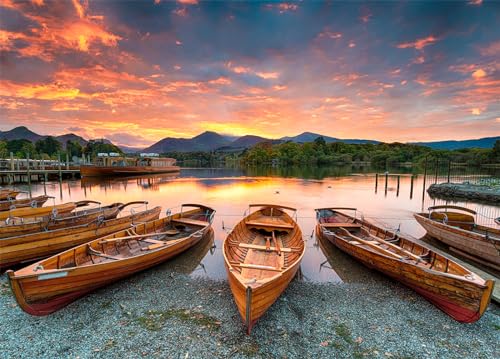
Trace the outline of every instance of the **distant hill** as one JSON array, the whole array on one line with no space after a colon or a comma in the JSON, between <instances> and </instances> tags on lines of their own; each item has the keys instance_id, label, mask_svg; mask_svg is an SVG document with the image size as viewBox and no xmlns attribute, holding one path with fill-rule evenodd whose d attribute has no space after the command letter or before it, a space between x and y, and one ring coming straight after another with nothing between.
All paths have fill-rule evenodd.
<instances>
[{"instance_id":1,"label":"distant hill","mask_svg":"<svg viewBox=\"0 0 500 359\"><path fill-rule=\"evenodd\" d=\"M412 144L424 146L429 147L435 149L440 149L451 150L467 148L492 148L497 140L500 140L500 136L495 137L489 137L477 139L465 140L456 141L452 140L447 141L425 142L413 142Z\"/></svg>"},{"instance_id":2,"label":"distant hill","mask_svg":"<svg viewBox=\"0 0 500 359\"><path fill-rule=\"evenodd\" d=\"M40 135L33 132L26 127L24 126L20 126L8 131L0 131L0 139L9 140L25 139L31 141L31 142L35 142L45 137L45 136Z\"/></svg>"},{"instance_id":3,"label":"distant hill","mask_svg":"<svg viewBox=\"0 0 500 359\"><path fill-rule=\"evenodd\" d=\"M227 138L214 132L207 131L190 139L182 138L165 138L145 149L144 152L155 152L159 153L172 152L180 152L203 151L211 151L229 144L231 142Z\"/></svg>"},{"instance_id":4,"label":"distant hill","mask_svg":"<svg viewBox=\"0 0 500 359\"><path fill-rule=\"evenodd\" d=\"M307 132L291 137L282 137L281 140L284 141L290 141L298 143L312 142L319 137L323 137L326 143L341 142L351 144L360 144L371 143L376 144L381 142L375 140L355 139L341 139L327 136L315 133Z\"/></svg>"},{"instance_id":5,"label":"distant hill","mask_svg":"<svg viewBox=\"0 0 500 359\"><path fill-rule=\"evenodd\" d=\"M0 140L8 140L25 139L30 141L34 143L39 140L49 137L48 135L41 135L34 132L30 130L24 126L20 126L8 131L0 131ZM60 142L64 149L68 140L75 141L79 143L84 146L89 142L82 137L72 133L56 136L52 136ZM110 140L104 139L101 140L105 143L112 144Z\"/></svg>"}]
</instances>

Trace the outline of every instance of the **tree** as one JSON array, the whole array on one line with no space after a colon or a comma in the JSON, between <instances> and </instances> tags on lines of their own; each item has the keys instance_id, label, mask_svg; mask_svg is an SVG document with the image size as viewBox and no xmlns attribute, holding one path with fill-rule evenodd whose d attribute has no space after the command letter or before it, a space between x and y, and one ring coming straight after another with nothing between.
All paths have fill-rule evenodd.
<instances>
[{"instance_id":1,"label":"tree","mask_svg":"<svg viewBox=\"0 0 500 359\"><path fill-rule=\"evenodd\" d=\"M7 143L4 141L0 141L0 158L6 159L9 155L9 152L7 148Z\"/></svg>"},{"instance_id":2,"label":"tree","mask_svg":"<svg viewBox=\"0 0 500 359\"><path fill-rule=\"evenodd\" d=\"M55 138L51 136L49 136L45 138L37 141L35 145L36 149L39 153L45 153L51 156L61 151L62 147L60 142Z\"/></svg>"},{"instance_id":3,"label":"tree","mask_svg":"<svg viewBox=\"0 0 500 359\"><path fill-rule=\"evenodd\" d=\"M83 148L81 144L79 142L75 141L68 140L66 144L66 150L70 158L74 156L80 157L82 156Z\"/></svg>"}]
</instances>

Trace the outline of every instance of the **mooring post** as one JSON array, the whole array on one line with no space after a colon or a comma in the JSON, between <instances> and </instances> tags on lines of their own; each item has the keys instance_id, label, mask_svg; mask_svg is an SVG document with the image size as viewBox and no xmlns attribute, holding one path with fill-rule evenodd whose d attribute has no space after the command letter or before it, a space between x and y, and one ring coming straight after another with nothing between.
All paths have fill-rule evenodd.
<instances>
[{"instance_id":1,"label":"mooring post","mask_svg":"<svg viewBox=\"0 0 500 359\"><path fill-rule=\"evenodd\" d=\"M396 194L397 198L399 196L400 184L400 175L398 175L397 178L397 189Z\"/></svg>"},{"instance_id":2,"label":"mooring post","mask_svg":"<svg viewBox=\"0 0 500 359\"><path fill-rule=\"evenodd\" d=\"M414 176L412 173L411 177L410 188L410 199L412 199L413 194L414 180Z\"/></svg>"},{"instance_id":3,"label":"mooring post","mask_svg":"<svg viewBox=\"0 0 500 359\"><path fill-rule=\"evenodd\" d=\"M377 172L375 175L375 193L377 193L378 183L378 178L379 174Z\"/></svg>"},{"instance_id":4,"label":"mooring post","mask_svg":"<svg viewBox=\"0 0 500 359\"><path fill-rule=\"evenodd\" d=\"M386 170L385 175L385 195L387 195L388 185L388 173Z\"/></svg>"},{"instance_id":5,"label":"mooring post","mask_svg":"<svg viewBox=\"0 0 500 359\"><path fill-rule=\"evenodd\" d=\"M13 152L10 152L10 167L11 171L14 171L15 167L14 166L14 157Z\"/></svg>"},{"instance_id":6,"label":"mooring post","mask_svg":"<svg viewBox=\"0 0 500 359\"><path fill-rule=\"evenodd\" d=\"M439 160L437 157L436 162L435 177L435 182L433 183L437 184L438 180L438 170L439 164Z\"/></svg>"},{"instance_id":7,"label":"mooring post","mask_svg":"<svg viewBox=\"0 0 500 359\"><path fill-rule=\"evenodd\" d=\"M450 183L450 179L451 167L451 160L450 158L448 165L447 183Z\"/></svg>"},{"instance_id":8,"label":"mooring post","mask_svg":"<svg viewBox=\"0 0 500 359\"><path fill-rule=\"evenodd\" d=\"M58 166L59 176L59 180L62 181L62 177L61 162L60 154L58 151Z\"/></svg>"},{"instance_id":9,"label":"mooring post","mask_svg":"<svg viewBox=\"0 0 500 359\"><path fill-rule=\"evenodd\" d=\"M30 160L29 151L26 155L27 159L27 174L28 190L29 196L31 199L31 175L30 164Z\"/></svg>"},{"instance_id":10,"label":"mooring post","mask_svg":"<svg viewBox=\"0 0 500 359\"><path fill-rule=\"evenodd\" d=\"M426 184L427 168L427 162L428 158L427 156L425 157L424 168L423 188L422 193L422 201L424 201L425 197Z\"/></svg>"},{"instance_id":11,"label":"mooring post","mask_svg":"<svg viewBox=\"0 0 500 359\"><path fill-rule=\"evenodd\" d=\"M70 169L69 160L69 155L66 151L66 170L69 170Z\"/></svg>"}]
</instances>

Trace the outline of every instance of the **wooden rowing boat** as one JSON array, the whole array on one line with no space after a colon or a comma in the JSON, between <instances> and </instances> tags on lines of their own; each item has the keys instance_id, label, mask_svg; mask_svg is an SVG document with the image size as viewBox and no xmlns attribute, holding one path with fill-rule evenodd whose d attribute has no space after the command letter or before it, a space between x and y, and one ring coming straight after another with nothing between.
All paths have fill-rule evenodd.
<instances>
[{"instance_id":1,"label":"wooden rowing boat","mask_svg":"<svg viewBox=\"0 0 500 359\"><path fill-rule=\"evenodd\" d=\"M18 194L22 192L13 190L6 189L0 189L0 200L4 200L15 199Z\"/></svg>"},{"instance_id":2,"label":"wooden rowing boat","mask_svg":"<svg viewBox=\"0 0 500 359\"><path fill-rule=\"evenodd\" d=\"M5 220L9 218L14 218L16 217L21 218L36 217L66 213L73 211L75 208L87 205L87 201L80 201L78 202L70 202L51 206L43 207L38 207L34 208L30 207L25 207L12 209L5 211L0 212L0 220Z\"/></svg>"},{"instance_id":3,"label":"wooden rowing boat","mask_svg":"<svg viewBox=\"0 0 500 359\"><path fill-rule=\"evenodd\" d=\"M418 223L424 227L429 235L451 247L455 248L467 255L467 257L493 269L500 270L500 230L494 228L476 224L474 218L476 212L467 208L457 206L445 205L439 206L429 207L429 213L419 213L414 215Z\"/></svg>"},{"instance_id":4,"label":"wooden rowing boat","mask_svg":"<svg viewBox=\"0 0 500 359\"><path fill-rule=\"evenodd\" d=\"M249 212L255 207L262 207L250 214L238 223L224 241L223 246L223 253L230 286L239 312L249 333L256 322L277 299L297 273L305 250L305 246L299 226L284 210L289 210L296 214L296 209L282 206L257 204L249 206Z\"/></svg>"},{"instance_id":5,"label":"wooden rowing boat","mask_svg":"<svg viewBox=\"0 0 500 359\"><path fill-rule=\"evenodd\" d=\"M83 225L33 233L20 236L5 238L0 239L0 270L9 268L16 265L41 259L100 237L129 228L133 225L153 220L158 218L161 211L161 207L154 207L154 208L118 218L107 220L103 220L97 219L89 223Z\"/></svg>"},{"instance_id":6,"label":"wooden rowing boat","mask_svg":"<svg viewBox=\"0 0 500 359\"><path fill-rule=\"evenodd\" d=\"M318 222L316 230L317 235L323 236L344 252L349 254L367 266L377 270L410 287L457 321L469 323L477 321L485 311L489 304L494 284L493 280L484 280L474 273L448 258L439 254L396 233L376 226L368 222L337 211L341 210L356 210L347 208L324 208L316 210Z\"/></svg>"},{"instance_id":7,"label":"wooden rowing boat","mask_svg":"<svg viewBox=\"0 0 500 359\"><path fill-rule=\"evenodd\" d=\"M40 316L50 314L89 292L135 273L151 267L169 259L197 244L209 230L215 210L199 205L184 205L196 208L160 219L140 224L105 237L101 237L14 272L9 270L8 274L13 292L20 307L27 313Z\"/></svg>"},{"instance_id":8,"label":"wooden rowing boat","mask_svg":"<svg viewBox=\"0 0 500 359\"><path fill-rule=\"evenodd\" d=\"M48 231L68 227L72 227L88 223L98 219L105 220L116 218L119 213L127 206L135 204L147 204L143 201L135 201L126 204L120 203L116 203L106 206L101 206L62 214L39 217L23 218L9 218L4 221L0 221L0 238L4 238L16 236L43 231ZM100 204L100 202L90 201L86 201L90 203Z\"/></svg>"},{"instance_id":9,"label":"wooden rowing boat","mask_svg":"<svg viewBox=\"0 0 500 359\"><path fill-rule=\"evenodd\" d=\"M0 211L6 211L10 209L29 207L35 208L43 206L43 205L48 199L53 197L43 195L31 198L6 200L0 201Z\"/></svg>"}]
</instances>

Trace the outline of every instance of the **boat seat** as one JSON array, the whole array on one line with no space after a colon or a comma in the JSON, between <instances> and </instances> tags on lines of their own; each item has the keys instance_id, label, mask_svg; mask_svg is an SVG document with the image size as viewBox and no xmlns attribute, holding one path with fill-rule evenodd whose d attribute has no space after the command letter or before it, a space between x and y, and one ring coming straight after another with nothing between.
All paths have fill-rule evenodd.
<instances>
[{"instance_id":1,"label":"boat seat","mask_svg":"<svg viewBox=\"0 0 500 359\"><path fill-rule=\"evenodd\" d=\"M247 226L263 228L271 228L284 229L288 229L290 230L294 228L293 225L285 223L279 223L263 222L252 220L248 221L245 222Z\"/></svg>"},{"instance_id":2,"label":"boat seat","mask_svg":"<svg viewBox=\"0 0 500 359\"><path fill-rule=\"evenodd\" d=\"M238 247L251 249L255 250L272 251L277 251L277 247L271 247L267 248L266 246L246 243L240 243L239 242ZM283 252L287 253L294 252L300 252L300 249L296 248L294 248L280 247L280 251Z\"/></svg>"},{"instance_id":3,"label":"boat seat","mask_svg":"<svg viewBox=\"0 0 500 359\"><path fill-rule=\"evenodd\" d=\"M335 223L335 222L333 223L321 223L321 227L322 226L325 228L337 228L341 227L348 228L361 228L362 226L361 224L357 223L343 223L339 222Z\"/></svg>"},{"instance_id":4,"label":"boat seat","mask_svg":"<svg viewBox=\"0 0 500 359\"><path fill-rule=\"evenodd\" d=\"M280 268L270 266L253 264L239 263L235 263L230 265L234 267L239 267L245 269L252 269L263 270L280 272L283 270Z\"/></svg>"},{"instance_id":5,"label":"boat seat","mask_svg":"<svg viewBox=\"0 0 500 359\"><path fill-rule=\"evenodd\" d=\"M98 251L94 249L88 244L87 245L87 251L89 255L92 255L115 260L120 260L121 258L103 253Z\"/></svg>"},{"instance_id":6,"label":"boat seat","mask_svg":"<svg viewBox=\"0 0 500 359\"><path fill-rule=\"evenodd\" d=\"M203 221L189 218L179 218L175 219L172 219L172 222L180 223L190 225L205 226L209 223L207 221Z\"/></svg>"}]
</instances>

